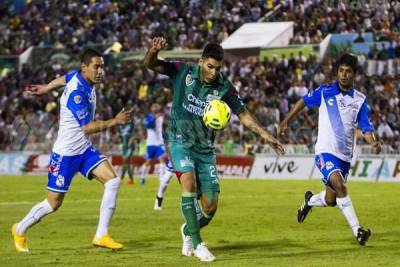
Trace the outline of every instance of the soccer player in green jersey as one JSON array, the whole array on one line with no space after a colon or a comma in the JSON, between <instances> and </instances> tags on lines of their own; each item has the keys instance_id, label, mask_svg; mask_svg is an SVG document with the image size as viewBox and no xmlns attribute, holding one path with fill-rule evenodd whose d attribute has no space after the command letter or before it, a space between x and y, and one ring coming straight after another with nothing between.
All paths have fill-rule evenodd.
<instances>
[{"instance_id":1,"label":"soccer player in green jersey","mask_svg":"<svg viewBox=\"0 0 400 267\"><path fill-rule=\"evenodd\" d=\"M214 143L215 132L207 128L202 122L203 110L207 102L212 99L220 99L226 102L244 125L262 138L268 144L273 147L278 155L284 154L284 149L281 143L263 128L246 109L232 84L221 72L223 56L223 49L219 44L211 43L205 47L197 64L187 64L180 62L170 62L158 58L158 53L166 44L166 39L162 37L155 37L150 48L145 55L144 62L145 66L159 73L167 75L173 80L173 99L171 121L167 132L169 153L174 167L180 175L180 181L182 194L181 207L186 223L182 225L181 230L183 241L182 254L186 256L194 255L201 261L214 261L215 257L207 248L200 235L200 228L209 224L217 209L219 192L220 192L218 175L216 167L216 157Z\"/></svg>"},{"instance_id":2,"label":"soccer player in green jersey","mask_svg":"<svg viewBox=\"0 0 400 267\"><path fill-rule=\"evenodd\" d=\"M127 183L130 184L134 184L133 170L132 166L130 162L131 157L134 151L134 144L132 138L133 131L134 129L134 125L132 121L129 121L128 123L121 125L118 127L120 136L120 138L122 145L122 151L123 163L121 176L121 180L123 180L125 176L126 173L128 173L129 179Z\"/></svg>"}]
</instances>

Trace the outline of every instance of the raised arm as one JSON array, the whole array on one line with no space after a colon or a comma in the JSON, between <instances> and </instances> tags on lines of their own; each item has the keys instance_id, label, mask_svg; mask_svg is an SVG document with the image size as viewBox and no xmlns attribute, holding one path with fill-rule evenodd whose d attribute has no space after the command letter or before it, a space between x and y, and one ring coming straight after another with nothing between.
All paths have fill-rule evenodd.
<instances>
[{"instance_id":1,"label":"raised arm","mask_svg":"<svg viewBox=\"0 0 400 267\"><path fill-rule=\"evenodd\" d=\"M166 39L163 37L155 37L152 41L152 45L148 51L147 52L144 58L144 65L148 68L160 73L163 72L164 60L158 58L158 52L166 46Z\"/></svg>"},{"instance_id":2,"label":"raised arm","mask_svg":"<svg viewBox=\"0 0 400 267\"><path fill-rule=\"evenodd\" d=\"M285 152L283 145L267 131L263 128L255 118L246 110L238 114L239 119L244 126L245 126L264 139L275 151L278 155L283 155Z\"/></svg>"},{"instance_id":3,"label":"raised arm","mask_svg":"<svg viewBox=\"0 0 400 267\"><path fill-rule=\"evenodd\" d=\"M46 84L36 84L28 85L25 89L26 92L31 95L42 95L47 93L52 90L61 88L62 87L66 86L66 77L65 75L51 81L50 83Z\"/></svg>"}]
</instances>

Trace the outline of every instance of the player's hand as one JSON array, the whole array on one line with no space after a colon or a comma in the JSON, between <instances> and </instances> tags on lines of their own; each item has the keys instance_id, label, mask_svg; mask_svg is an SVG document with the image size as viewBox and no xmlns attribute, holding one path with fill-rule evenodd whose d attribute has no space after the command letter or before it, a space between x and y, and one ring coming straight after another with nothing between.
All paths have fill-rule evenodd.
<instances>
[{"instance_id":1,"label":"player's hand","mask_svg":"<svg viewBox=\"0 0 400 267\"><path fill-rule=\"evenodd\" d=\"M275 150L276 154L280 155L284 155L285 154L285 150L283 145L277 139L270 135L269 136L265 136L263 137L266 142Z\"/></svg>"},{"instance_id":2,"label":"player's hand","mask_svg":"<svg viewBox=\"0 0 400 267\"><path fill-rule=\"evenodd\" d=\"M163 37L156 37L152 39L152 45L151 49L158 51L164 48L165 46L166 48L167 43L166 39Z\"/></svg>"},{"instance_id":3,"label":"player's hand","mask_svg":"<svg viewBox=\"0 0 400 267\"><path fill-rule=\"evenodd\" d=\"M371 144L373 148L375 153L378 154L381 152L381 143L379 141L375 141L375 142Z\"/></svg>"},{"instance_id":4,"label":"player's hand","mask_svg":"<svg viewBox=\"0 0 400 267\"><path fill-rule=\"evenodd\" d=\"M277 127L277 133L278 139L279 137L284 135L287 129L287 122L286 124L283 120Z\"/></svg>"},{"instance_id":5,"label":"player's hand","mask_svg":"<svg viewBox=\"0 0 400 267\"><path fill-rule=\"evenodd\" d=\"M115 120L117 125L125 124L126 123L131 120L132 112L132 110L125 110L125 108L124 108L115 116L114 120Z\"/></svg>"},{"instance_id":6,"label":"player's hand","mask_svg":"<svg viewBox=\"0 0 400 267\"><path fill-rule=\"evenodd\" d=\"M46 94L48 92L46 84L31 84L33 85L28 85L25 89L25 90L29 95L36 96Z\"/></svg>"}]
</instances>

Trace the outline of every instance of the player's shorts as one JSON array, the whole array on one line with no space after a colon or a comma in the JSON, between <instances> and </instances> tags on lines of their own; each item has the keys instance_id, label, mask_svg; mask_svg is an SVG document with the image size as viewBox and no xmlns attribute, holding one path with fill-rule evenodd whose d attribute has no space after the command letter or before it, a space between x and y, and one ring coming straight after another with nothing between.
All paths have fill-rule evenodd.
<instances>
[{"instance_id":1,"label":"player's shorts","mask_svg":"<svg viewBox=\"0 0 400 267\"><path fill-rule=\"evenodd\" d=\"M90 172L102 162L108 160L105 156L100 154L98 150L92 146L85 150L83 154L71 156L65 156L52 152L50 159L48 177L48 183L47 188L51 191L64 193L67 192L74 176L78 171L83 175L89 179L93 178Z\"/></svg>"},{"instance_id":2,"label":"player's shorts","mask_svg":"<svg viewBox=\"0 0 400 267\"><path fill-rule=\"evenodd\" d=\"M315 160L316 165L320 171L323 175L323 176L322 180L325 185L330 186L329 182L331 174L335 172L339 172L341 173L343 178L344 178L344 182L346 182L350 167L350 163L342 160L338 158L331 154L325 153L320 154L316 155Z\"/></svg>"},{"instance_id":3,"label":"player's shorts","mask_svg":"<svg viewBox=\"0 0 400 267\"><path fill-rule=\"evenodd\" d=\"M165 152L164 146L162 145L158 146L147 146L147 150L145 158L148 160L153 159L159 159Z\"/></svg>"},{"instance_id":4,"label":"player's shorts","mask_svg":"<svg viewBox=\"0 0 400 267\"><path fill-rule=\"evenodd\" d=\"M170 143L169 145L170 159L172 160L173 166L176 172L177 173L194 172L196 178L197 186L197 194L199 195L204 192L220 192L219 179L217 170L216 165L216 157L215 153L211 153L203 154L195 152L187 146L183 144L175 143Z\"/></svg>"}]
</instances>

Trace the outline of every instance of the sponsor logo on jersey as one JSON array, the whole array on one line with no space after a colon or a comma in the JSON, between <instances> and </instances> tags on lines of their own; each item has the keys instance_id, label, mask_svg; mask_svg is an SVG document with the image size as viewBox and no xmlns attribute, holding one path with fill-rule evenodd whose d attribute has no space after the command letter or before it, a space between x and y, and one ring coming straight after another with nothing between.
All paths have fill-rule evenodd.
<instances>
[{"instance_id":1,"label":"sponsor logo on jersey","mask_svg":"<svg viewBox=\"0 0 400 267\"><path fill-rule=\"evenodd\" d=\"M330 99L328 99L327 103L329 104L327 105L333 106L334 102L334 101L331 97Z\"/></svg>"}]
</instances>

